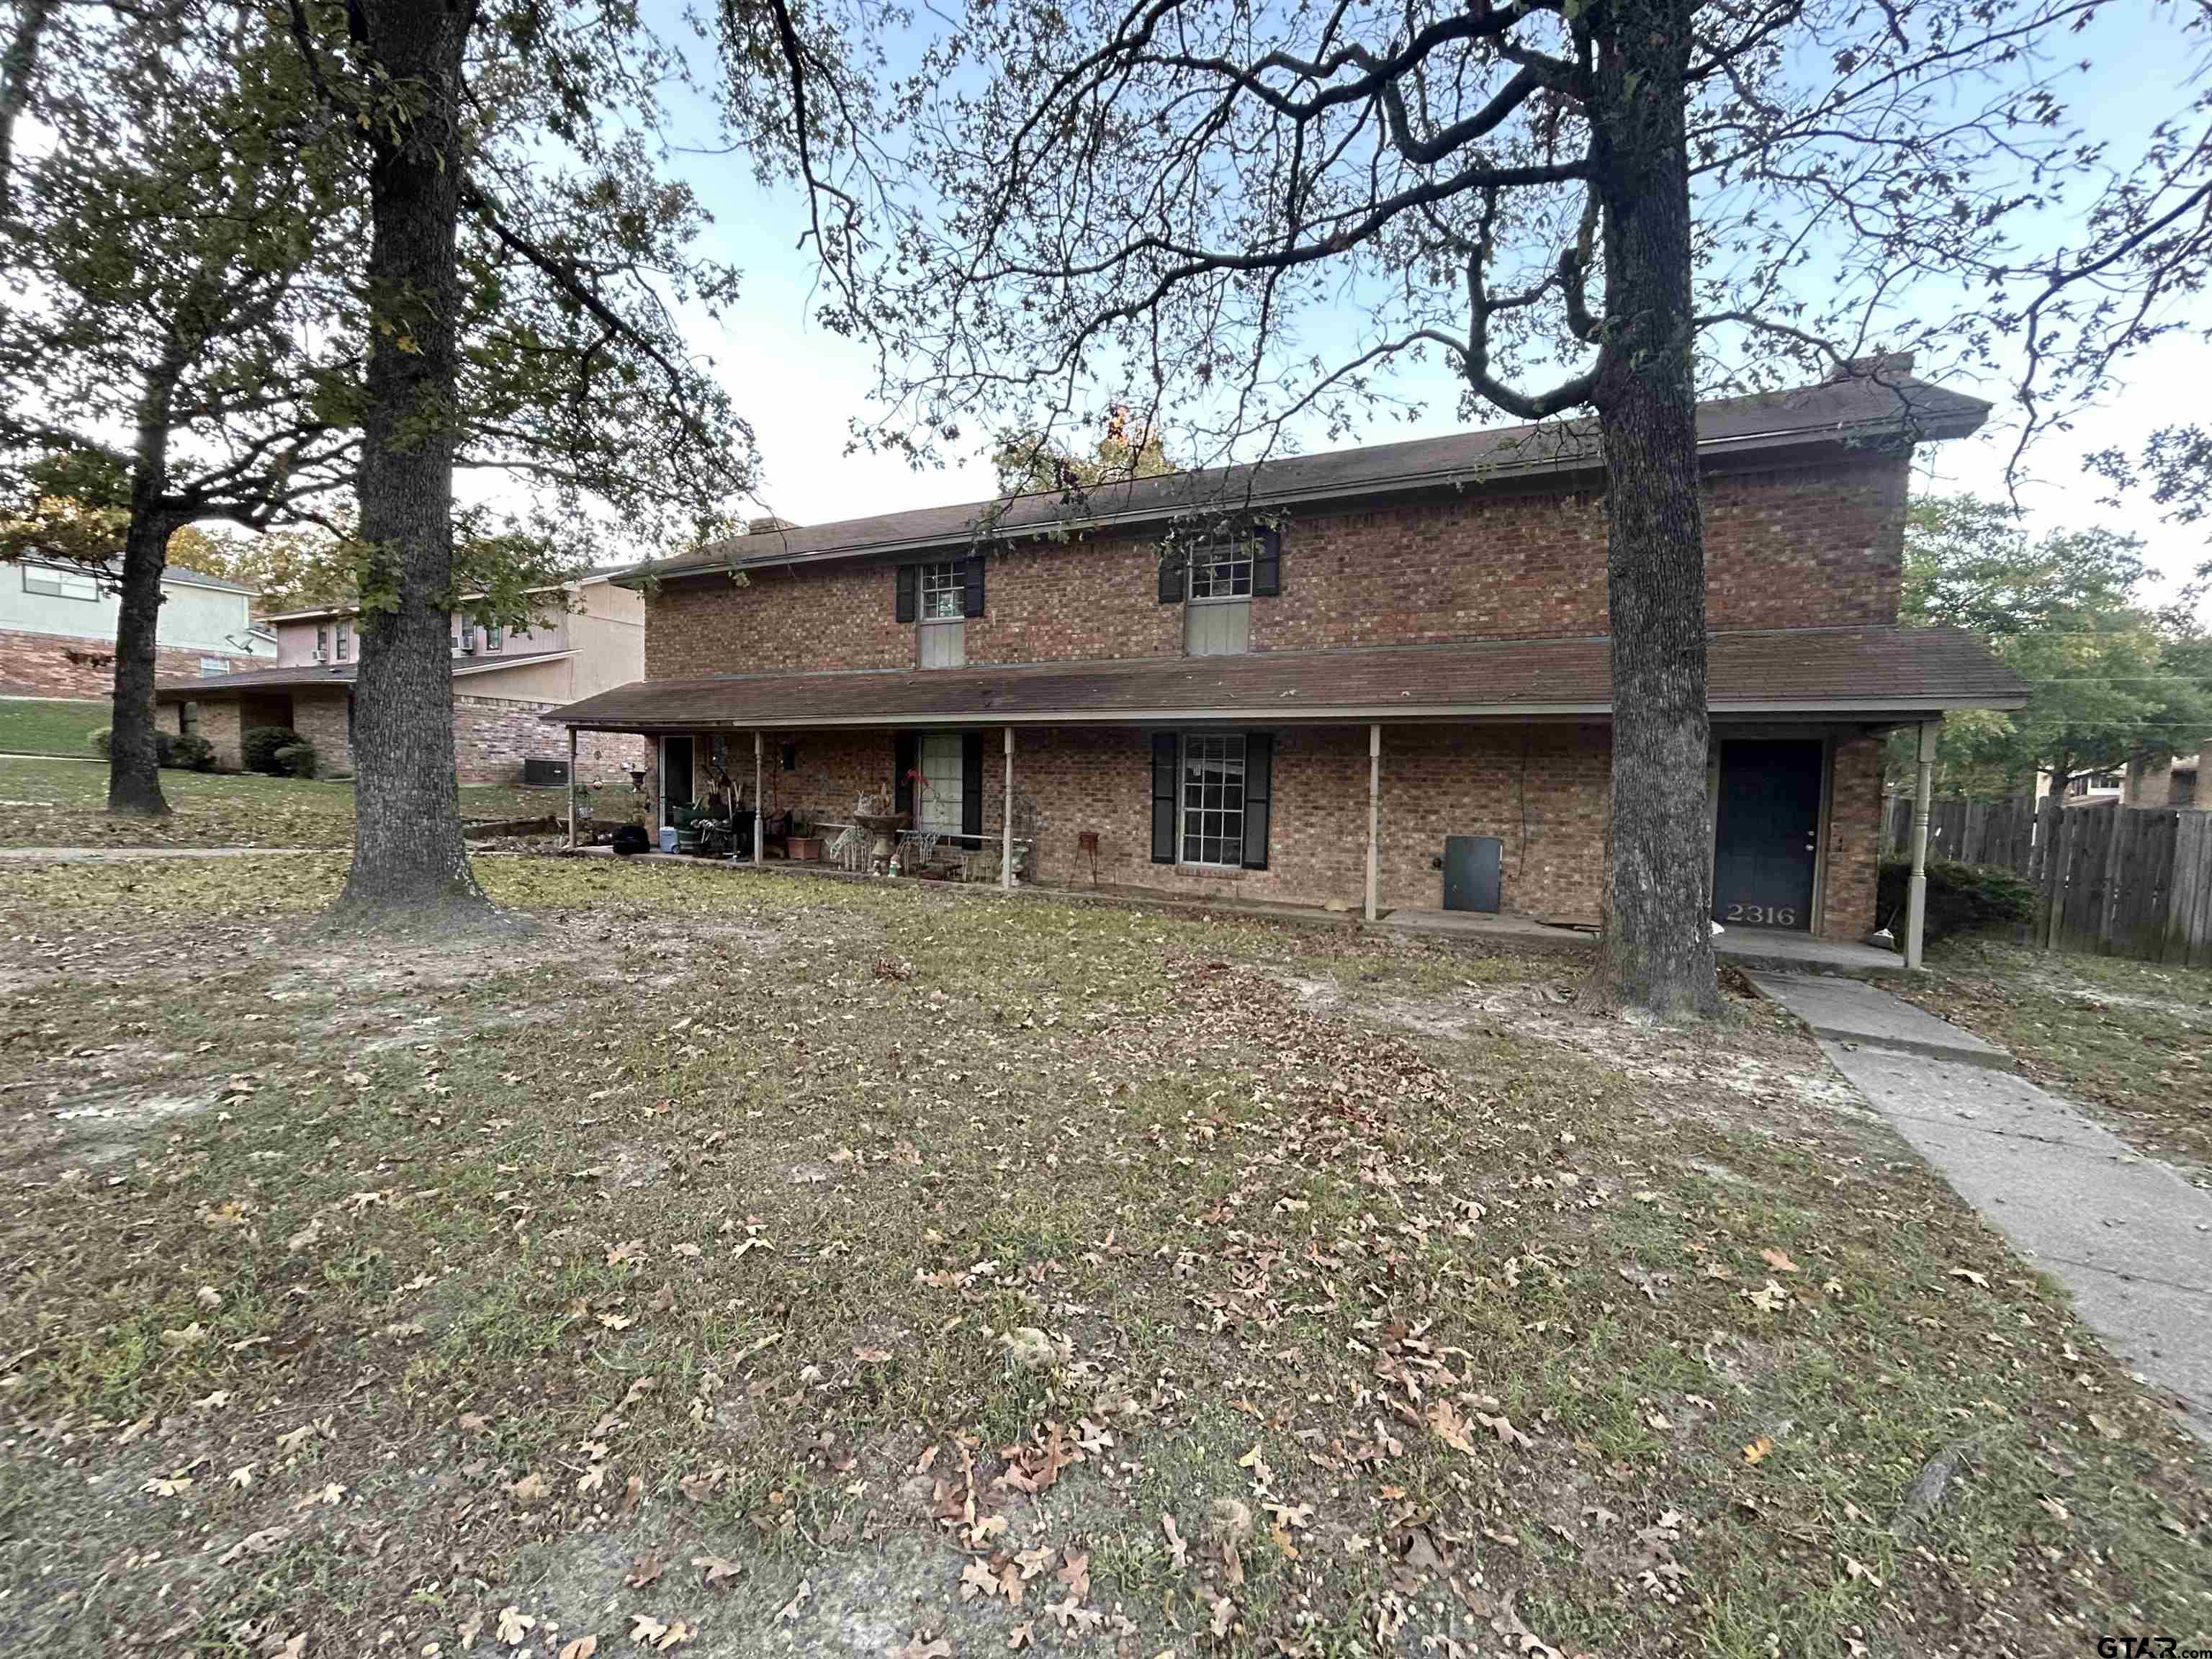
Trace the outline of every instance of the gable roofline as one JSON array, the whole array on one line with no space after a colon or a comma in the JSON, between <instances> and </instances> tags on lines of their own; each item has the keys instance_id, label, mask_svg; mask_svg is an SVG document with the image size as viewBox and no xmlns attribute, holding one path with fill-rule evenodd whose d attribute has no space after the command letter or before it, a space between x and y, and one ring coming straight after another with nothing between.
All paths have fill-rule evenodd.
<instances>
[{"instance_id":1,"label":"gable roofline","mask_svg":"<svg viewBox=\"0 0 2212 1659\"><path fill-rule=\"evenodd\" d=\"M1581 419L1491 428L1117 482L1076 495L1042 492L736 537L675 558L643 562L615 580L629 586L766 568L951 550L1123 528L1217 512L1249 512L1534 481L1559 481L1597 471L1603 464L1594 420ZM1863 447L1962 437L1980 427L1992 406L1988 402L1922 381L1885 363L1815 386L1703 402L1698 405L1699 459L1706 465L1740 455L1814 447Z\"/></svg>"}]
</instances>

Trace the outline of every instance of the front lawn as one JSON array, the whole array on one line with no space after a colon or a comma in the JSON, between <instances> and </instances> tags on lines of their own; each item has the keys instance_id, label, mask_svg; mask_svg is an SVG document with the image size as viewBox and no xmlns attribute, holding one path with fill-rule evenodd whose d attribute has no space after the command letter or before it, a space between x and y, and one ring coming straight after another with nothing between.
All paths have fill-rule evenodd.
<instances>
[{"instance_id":1,"label":"front lawn","mask_svg":"<svg viewBox=\"0 0 2212 1659\"><path fill-rule=\"evenodd\" d=\"M1692 1038L1577 1014L1557 963L1484 957L1433 945L906 886L613 861L483 860L478 873L520 925L402 945L317 931L343 860L5 868L6 1300L0 1306L0 1625L10 1651L258 1653L757 1653L1205 1655L2086 1655L2102 1634L2212 1630L2212 1467L2065 1309L1765 1004Z\"/></svg>"},{"instance_id":2,"label":"front lawn","mask_svg":"<svg viewBox=\"0 0 2212 1659\"><path fill-rule=\"evenodd\" d=\"M350 780L298 780L259 775L161 771L161 783L173 815L165 823L108 819L104 814L107 779L105 766L48 760L0 758L0 846L82 847L228 846L349 848L354 834L354 785ZM566 812L566 791L487 785L461 787L461 810L465 817L489 820L561 815Z\"/></svg>"},{"instance_id":3,"label":"front lawn","mask_svg":"<svg viewBox=\"0 0 2212 1659\"><path fill-rule=\"evenodd\" d=\"M0 697L0 754L91 757L90 733L111 723L110 705L106 702Z\"/></svg>"},{"instance_id":4,"label":"front lawn","mask_svg":"<svg viewBox=\"0 0 2212 1659\"><path fill-rule=\"evenodd\" d=\"M2141 1149L2189 1167L2201 1185L2212 1179L2212 970L2043 951L2023 945L1972 939L1948 942L1930 954L1931 975L1905 994L1925 1007L2013 1051L2024 1073L2085 1106Z\"/></svg>"}]
</instances>

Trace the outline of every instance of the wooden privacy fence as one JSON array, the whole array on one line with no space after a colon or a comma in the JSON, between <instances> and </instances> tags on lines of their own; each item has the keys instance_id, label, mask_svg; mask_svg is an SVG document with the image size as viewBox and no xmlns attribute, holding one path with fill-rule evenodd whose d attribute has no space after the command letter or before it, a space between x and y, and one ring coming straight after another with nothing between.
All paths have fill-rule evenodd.
<instances>
[{"instance_id":1,"label":"wooden privacy fence","mask_svg":"<svg viewBox=\"0 0 2212 1659\"><path fill-rule=\"evenodd\" d=\"M2030 937L2059 949L2186 965L2212 965L2212 811L2122 806L2116 801L2071 808L2021 797L1990 801L1947 800L1930 804L1929 856L2011 870L2033 884L2045 904ZM1890 800L1883 828L1886 856L1910 856L1911 802L1908 796Z\"/></svg>"}]
</instances>

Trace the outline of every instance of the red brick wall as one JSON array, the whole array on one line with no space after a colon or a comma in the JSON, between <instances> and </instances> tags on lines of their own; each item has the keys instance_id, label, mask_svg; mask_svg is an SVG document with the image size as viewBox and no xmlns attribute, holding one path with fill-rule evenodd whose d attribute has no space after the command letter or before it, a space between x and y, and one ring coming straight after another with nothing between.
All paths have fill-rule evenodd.
<instances>
[{"instance_id":1,"label":"red brick wall","mask_svg":"<svg viewBox=\"0 0 2212 1659\"><path fill-rule=\"evenodd\" d=\"M69 636L0 630L0 696L91 698L112 697L114 683L112 643ZM156 652L156 678L192 678L199 676L201 659L222 653L162 647ZM223 659L232 671L269 665L267 659L226 655Z\"/></svg>"},{"instance_id":2,"label":"red brick wall","mask_svg":"<svg viewBox=\"0 0 2212 1659\"><path fill-rule=\"evenodd\" d=\"M1099 834L1098 882L1192 896L1360 908L1364 902L1368 766L1365 728L1287 728L1276 732L1268 870L1212 871L1152 864L1150 856L1150 733L1127 728L1071 726L1017 732L1016 787L1036 808L1035 878L1055 884L1089 885L1092 866L1078 843L1085 830ZM1602 726L1531 726L1522 728L1419 726L1384 731L1378 836L1378 902L1382 909L1441 905L1440 859L1446 835L1496 836L1502 842L1502 906L1508 910L1562 920L1597 921L1608 789L1609 741ZM799 809L817 823L844 821L861 793L889 794L894 786L891 733L800 732L767 735L766 810ZM1855 939L1872 927L1881 750L1878 739L1854 739L1837 744L1827 854L1826 936ZM985 732L983 828L994 836L1000 822L1003 759L999 731ZM750 793L750 744L740 737L730 741L731 772ZM782 742L798 744L798 769L781 770Z\"/></svg>"},{"instance_id":3,"label":"red brick wall","mask_svg":"<svg viewBox=\"0 0 2212 1659\"><path fill-rule=\"evenodd\" d=\"M567 730L542 721L538 716L558 705L551 702L457 696L453 699L457 775L463 784L520 783L526 757L567 759ZM649 739L627 733L579 733L578 776L583 782L627 782L629 768L645 765Z\"/></svg>"},{"instance_id":4,"label":"red brick wall","mask_svg":"<svg viewBox=\"0 0 2212 1659\"><path fill-rule=\"evenodd\" d=\"M1875 914L1882 801L1882 740L1877 737L1837 741L1832 750L1822 933L1827 938L1856 941L1881 923Z\"/></svg>"},{"instance_id":5,"label":"red brick wall","mask_svg":"<svg viewBox=\"0 0 2212 1659\"><path fill-rule=\"evenodd\" d=\"M1252 644L1255 650L1328 648L1455 639L1585 635L1606 630L1602 502L1589 491L1500 489L1356 513L1293 514L1283 526L1283 592L1253 601ZM1888 623L1896 621L1908 457L1872 451L1823 465L1708 476L1705 495L1710 623L1717 629ZM894 621L894 563L875 562L754 572L742 588L722 579L665 586L648 599L647 677L914 666L915 626ZM988 568L987 615L966 623L968 660L982 663L1174 654L1181 650L1181 608L1157 603L1156 546L1151 539L1125 537L993 549Z\"/></svg>"}]
</instances>

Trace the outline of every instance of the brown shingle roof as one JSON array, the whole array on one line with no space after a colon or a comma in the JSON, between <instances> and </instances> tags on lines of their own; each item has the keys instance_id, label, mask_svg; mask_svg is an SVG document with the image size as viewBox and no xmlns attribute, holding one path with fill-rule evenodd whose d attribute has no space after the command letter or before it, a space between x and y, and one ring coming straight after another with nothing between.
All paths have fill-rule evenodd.
<instances>
[{"instance_id":1,"label":"brown shingle roof","mask_svg":"<svg viewBox=\"0 0 2212 1659\"><path fill-rule=\"evenodd\" d=\"M1075 661L944 670L735 676L634 683L543 714L547 722L632 731L827 726L1052 724L1235 719L1272 724L1352 720L1606 714L1610 708L1609 647L1604 635L1334 651ZM1956 630L1869 628L1747 631L1713 635L1709 651L1709 702L1716 713L1820 712L1885 715L1959 707L2019 707L2024 687L1976 638Z\"/></svg>"},{"instance_id":2,"label":"brown shingle roof","mask_svg":"<svg viewBox=\"0 0 2212 1659\"><path fill-rule=\"evenodd\" d=\"M1492 428L1268 460L1263 465L1207 469L1119 482L1090 489L1076 501L1053 491L769 532L720 542L694 553L641 566L623 583L763 565L910 551L1082 527L1159 521L1183 514L1294 505L1455 488L1590 471L1600 460L1595 422L1579 420ZM1842 380L1792 391L1708 401L1698 407L1701 459L1803 445L1944 439L1969 434L1984 420L1990 404L1909 377Z\"/></svg>"},{"instance_id":3,"label":"brown shingle roof","mask_svg":"<svg viewBox=\"0 0 2212 1659\"><path fill-rule=\"evenodd\" d=\"M216 676L168 678L156 682L156 700L184 700L233 691L272 689L292 689L319 685L351 686L356 678L359 664L351 661L337 664L305 664L243 671ZM494 670L561 658L573 653L562 648L538 652L477 656L454 660L452 670L455 674L472 676Z\"/></svg>"}]
</instances>

